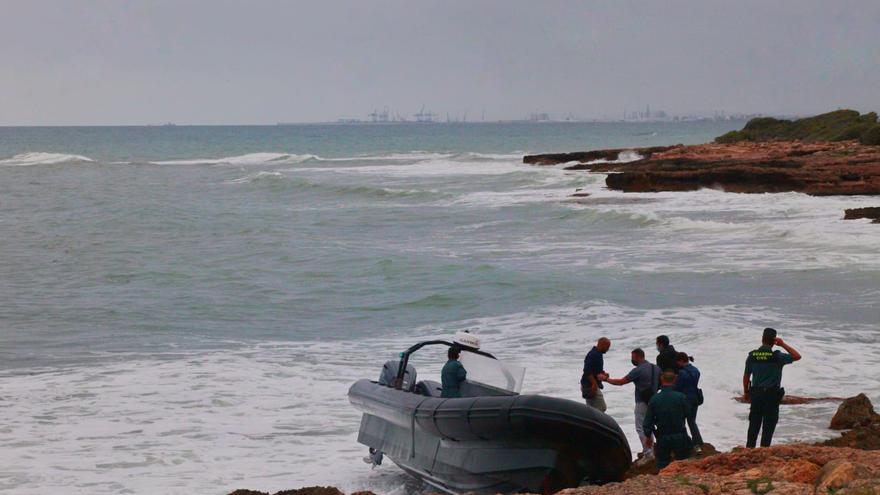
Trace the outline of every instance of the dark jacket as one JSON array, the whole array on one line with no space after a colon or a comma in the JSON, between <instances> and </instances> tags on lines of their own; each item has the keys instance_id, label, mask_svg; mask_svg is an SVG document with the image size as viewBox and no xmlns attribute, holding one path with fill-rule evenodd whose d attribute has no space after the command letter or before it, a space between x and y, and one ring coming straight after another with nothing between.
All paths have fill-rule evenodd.
<instances>
[{"instance_id":1,"label":"dark jacket","mask_svg":"<svg viewBox=\"0 0 880 495\"><path fill-rule=\"evenodd\" d=\"M658 438L669 435L685 433L685 424L691 409L690 403L685 395L676 391L670 386L666 386L653 396L649 402L643 425L645 435L655 434Z\"/></svg>"},{"instance_id":2,"label":"dark jacket","mask_svg":"<svg viewBox=\"0 0 880 495\"><path fill-rule=\"evenodd\" d=\"M466 379L467 373L464 367L458 360L450 359L444 366L441 373L441 378L442 386L441 397L446 398L456 398L461 396L460 386Z\"/></svg>"},{"instance_id":3,"label":"dark jacket","mask_svg":"<svg viewBox=\"0 0 880 495\"><path fill-rule=\"evenodd\" d=\"M584 362L583 372L580 383L583 390L590 388L591 384L588 378L589 376L593 376L598 383L598 388L603 388L603 384L597 377L597 375L604 372L604 356L595 345L587 354L585 357Z\"/></svg>"},{"instance_id":4,"label":"dark jacket","mask_svg":"<svg viewBox=\"0 0 880 495\"><path fill-rule=\"evenodd\" d=\"M675 390L686 395L692 406L697 405L698 401L700 372L694 365L689 363L684 367L679 370L675 384Z\"/></svg>"},{"instance_id":5,"label":"dark jacket","mask_svg":"<svg viewBox=\"0 0 880 495\"><path fill-rule=\"evenodd\" d=\"M676 358L677 352L673 345L669 345L659 353L657 357L656 362L662 371L672 370L673 371L677 371L676 362Z\"/></svg>"}]
</instances>

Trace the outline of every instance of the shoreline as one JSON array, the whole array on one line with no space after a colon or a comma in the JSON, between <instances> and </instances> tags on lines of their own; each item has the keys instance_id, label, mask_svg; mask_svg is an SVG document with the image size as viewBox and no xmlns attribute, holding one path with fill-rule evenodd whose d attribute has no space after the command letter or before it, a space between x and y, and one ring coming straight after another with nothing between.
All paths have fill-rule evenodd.
<instances>
[{"instance_id":1,"label":"shoreline","mask_svg":"<svg viewBox=\"0 0 880 495\"><path fill-rule=\"evenodd\" d=\"M829 429L843 432L840 436L823 442L782 444L764 448L748 449L740 446L725 452L717 452L709 444L705 444L704 452L699 456L674 462L658 473L651 460L634 461L624 481L598 485L589 485L565 489L555 493L562 495L618 495L641 494L653 495L778 494L814 495L818 493L841 495L872 495L880 493L880 418L867 396L861 394L843 400L829 425ZM316 486L271 493L247 489L235 489L228 495L346 495L337 488ZM371 492L359 491L350 495L376 495ZM799 400L790 403L801 404L811 401Z\"/></svg>"}]
</instances>

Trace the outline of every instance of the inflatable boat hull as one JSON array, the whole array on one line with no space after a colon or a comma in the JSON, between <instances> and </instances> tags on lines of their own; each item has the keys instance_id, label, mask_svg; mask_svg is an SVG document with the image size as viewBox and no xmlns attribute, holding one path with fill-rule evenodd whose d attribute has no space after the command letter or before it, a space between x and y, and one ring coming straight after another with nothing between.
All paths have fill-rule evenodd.
<instances>
[{"instance_id":1,"label":"inflatable boat hull","mask_svg":"<svg viewBox=\"0 0 880 495\"><path fill-rule=\"evenodd\" d=\"M550 493L585 482L598 483L620 480L631 463L631 453L626 439L616 422L608 416L581 403L546 396L509 394L445 399L403 391L361 379L350 388L349 399L363 414L358 441L384 454L408 473L438 488L451 493L528 491L534 493Z\"/></svg>"}]
</instances>

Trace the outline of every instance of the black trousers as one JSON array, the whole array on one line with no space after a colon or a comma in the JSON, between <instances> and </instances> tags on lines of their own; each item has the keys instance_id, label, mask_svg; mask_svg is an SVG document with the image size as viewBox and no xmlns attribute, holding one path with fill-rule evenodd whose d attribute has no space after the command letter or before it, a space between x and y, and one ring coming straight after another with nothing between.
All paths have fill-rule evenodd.
<instances>
[{"instance_id":1,"label":"black trousers","mask_svg":"<svg viewBox=\"0 0 880 495\"><path fill-rule=\"evenodd\" d=\"M675 434L663 435L658 434L656 442L654 446L654 451L657 469L663 469L671 463L671 457L673 453L676 460L682 460L691 457L693 450L693 446L690 438L684 432Z\"/></svg>"},{"instance_id":2,"label":"black trousers","mask_svg":"<svg viewBox=\"0 0 880 495\"><path fill-rule=\"evenodd\" d=\"M756 445L759 431L761 432L761 440L760 445L763 447L769 447L779 418L780 392L780 388L752 388L750 392L751 407L750 408L748 433L746 446L753 449Z\"/></svg>"}]
</instances>

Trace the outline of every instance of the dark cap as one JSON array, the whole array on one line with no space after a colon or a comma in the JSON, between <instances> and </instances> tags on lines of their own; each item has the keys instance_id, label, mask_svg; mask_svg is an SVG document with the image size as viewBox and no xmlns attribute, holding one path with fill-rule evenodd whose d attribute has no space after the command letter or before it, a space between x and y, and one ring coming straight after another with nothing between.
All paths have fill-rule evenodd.
<instances>
[{"instance_id":1,"label":"dark cap","mask_svg":"<svg viewBox=\"0 0 880 495\"><path fill-rule=\"evenodd\" d=\"M764 329L762 339L763 342L769 343L775 340L777 336L777 331L774 329L769 327Z\"/></svg>"}]
</instances>

